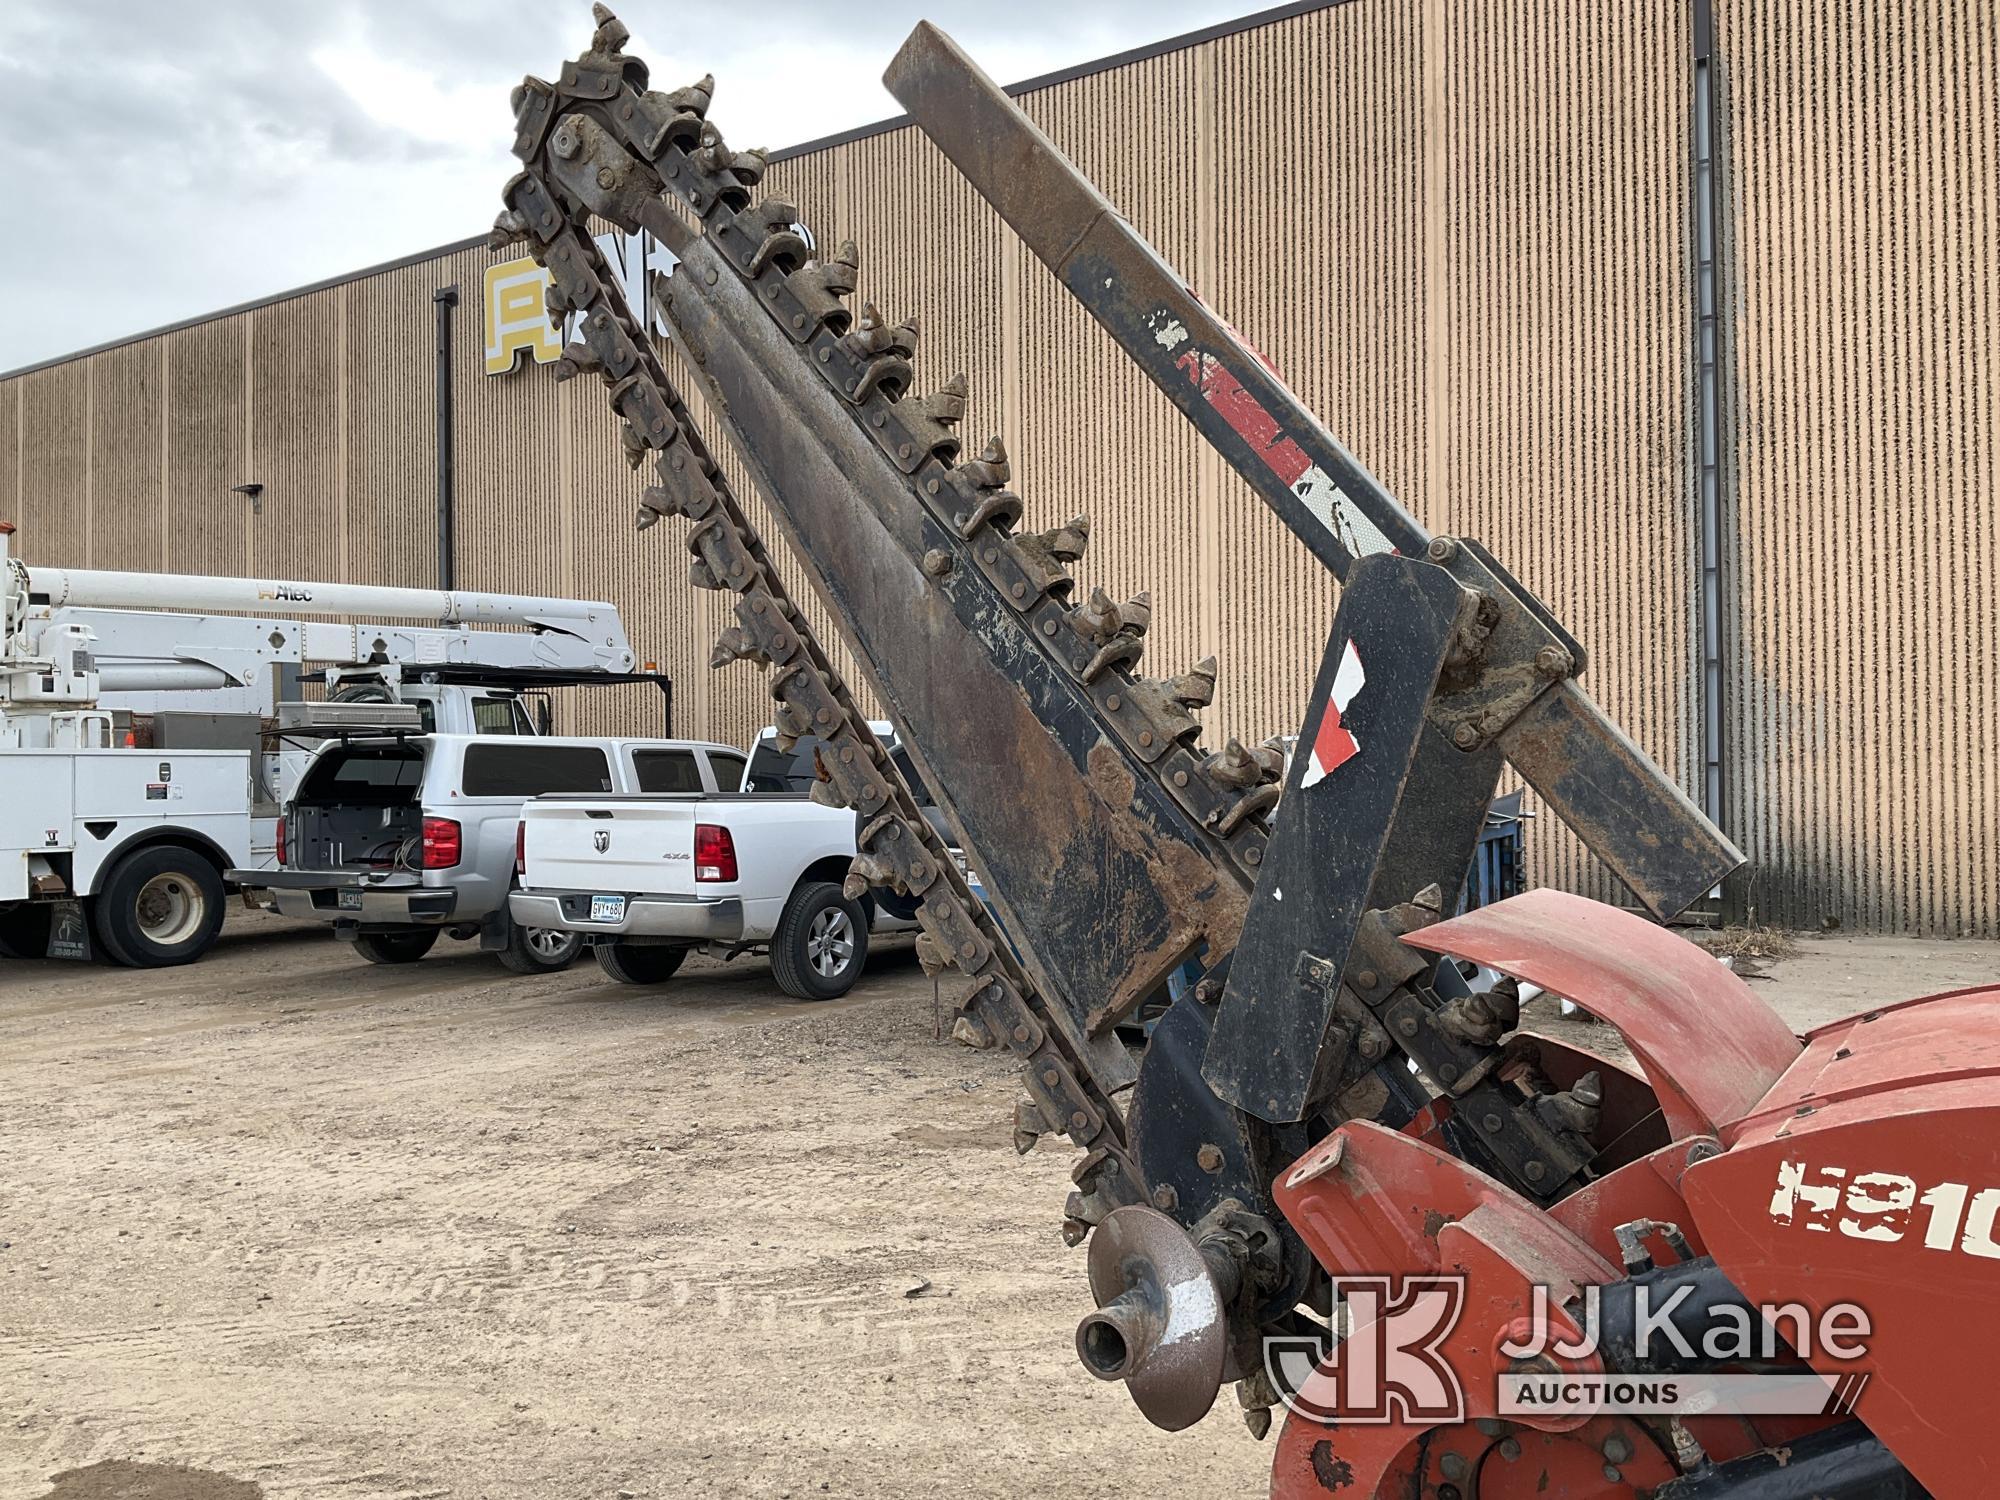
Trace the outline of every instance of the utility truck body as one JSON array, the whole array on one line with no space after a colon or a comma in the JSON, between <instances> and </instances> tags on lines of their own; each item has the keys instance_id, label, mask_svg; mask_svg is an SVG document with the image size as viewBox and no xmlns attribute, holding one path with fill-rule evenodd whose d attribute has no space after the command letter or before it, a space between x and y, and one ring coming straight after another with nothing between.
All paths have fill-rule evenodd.
<instances>
[{"instance_id":1,"label":"utility truck body","mask_svg":"<svg viewBox=\"0 0 2000 1500\"><path fill-rule=\"evenodd\" d=\"M523 694L570 684L665 680L633 669L634 655L616 610L606 603L526 596L265 579L117 572L34 566L12 555L12 527L0 522L0 956L102 956L142 967L192 961L213 943L230 889L254 890L277 861L278 813L323 738L393 716L397 727L461 734L533 735L542 729ZM280 691L323 683L326 702L279 702Z\"/></svg>"}]
</instances>

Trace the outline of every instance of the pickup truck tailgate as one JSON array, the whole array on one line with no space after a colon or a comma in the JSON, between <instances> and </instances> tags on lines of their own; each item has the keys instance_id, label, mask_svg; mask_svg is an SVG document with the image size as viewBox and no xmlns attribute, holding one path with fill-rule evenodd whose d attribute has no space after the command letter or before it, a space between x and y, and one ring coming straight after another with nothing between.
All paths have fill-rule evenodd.
<instances>
[{"instance_id":1,"label":"pickup truck tailgate","mask_svg":"<svg viewBox=\"0 0 2000 1500\"><path fill-rule=\"evenodd\" d=\"M694 895L693 832L700 808L699 798L653 795L645 797L571 800L548 796L527 804L523 815L525 867L521 882L528 889Z\"/></svg>"}]
</instances>

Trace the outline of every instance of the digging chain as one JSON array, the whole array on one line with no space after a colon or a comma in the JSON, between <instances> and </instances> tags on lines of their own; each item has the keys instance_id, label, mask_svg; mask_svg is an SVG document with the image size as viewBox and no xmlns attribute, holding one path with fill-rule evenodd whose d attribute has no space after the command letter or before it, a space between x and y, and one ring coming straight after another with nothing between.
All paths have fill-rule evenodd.
<instances>
[{"instance_id":1,"label":"digging chain","mask_svg":"<svg viewBox=\"0 0 2000 1500\"><path fill-rule=\"evenodd\" d=\"M736 594L736 624L722 633L710 665L745 659L771 667L775 725L787 746L808 734L827 742L816 799L857 809L862 819L847 894L882 885L920 898L918 951L928 973L952 966L972 981L961 1012L976 1039L1003 1042L1022 1057L1030 1101L1016 1138L1030 1146L1040 1123L1084 1149L1064 1233L1073 1242L1114 1207L1146 1198L1117 1103L1069 1038L968 885L793 601L586 228L592 212L676 247L694 237L686 213L836 392L954 544L921 560L931 576L969 564L1025 619L1045 653L1086 687L1106 727L1213 839L1219 865L1249 885L1263 856L1280 758L1236 743L1204 758L1191 747L1200 729L1191 712L1213 696L1212 660L1169 682L1134 677L1151 611L1147 596L1117 604L1100 591L1071 608L1068 565L1083 554L1089 527L1080 519L1039 536L1015 532L1022 510L999 439L962 464L954 428L966 406L963 376L928 397L910 397L916 324L889 325L870 304L850 316L858 257L850 242L825 261L813 260L792 205L774 198L749 202L766 164L761 153L733 153L705 117L713 80L665 95L647 90L643 65L621 55L626 30L600 5L592 47L552 85L530 77L516 93L517 153L527 167L508 184L494 244L522 241L551 276L550 316L575 315L581 341L565 350L557 376L596 372L623 420L624 453L634 468L650 462L657 481L641 498L640 528L670 513L690 521L691 583Z\"/></svg>"}]
</instances>

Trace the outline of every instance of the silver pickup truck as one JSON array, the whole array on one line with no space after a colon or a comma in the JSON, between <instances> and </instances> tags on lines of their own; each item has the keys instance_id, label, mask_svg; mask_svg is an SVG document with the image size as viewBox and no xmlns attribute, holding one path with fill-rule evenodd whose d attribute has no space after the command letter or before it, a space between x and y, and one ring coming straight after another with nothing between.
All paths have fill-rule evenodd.
<instances>
[{"instance_id":1,"label":"silver pickup truck","mask_svg":"<svg viewBox=\"0 0 2000 1500\"><path fill-rule=\"evenodd\" d=\"M476 940L515 973L552 972L578 958L584 943L574 932L518 923L509 912L508 895L515 885L524 802L546 793L620 794L734 789L741 781L746 756L730 747L689 741L433 734L353 738L325 745L301 778L279 824L279 869L256 875L281 913L325 922L371 963L412 963L429 952L441 934Z\"/></svg>"}]
</instances>

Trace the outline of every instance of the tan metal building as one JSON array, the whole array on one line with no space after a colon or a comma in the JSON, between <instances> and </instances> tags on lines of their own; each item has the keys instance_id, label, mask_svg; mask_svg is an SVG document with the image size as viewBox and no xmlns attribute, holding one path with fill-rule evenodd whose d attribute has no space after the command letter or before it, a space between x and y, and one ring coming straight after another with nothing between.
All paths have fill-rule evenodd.
<instances>
[{"instance_id":1,"label":"tan metal building","mask_svg":"<svg viewBox=\"0 0 2000 1500\"><path fill-rule=\"evenodd\" d=\"M1493 6L1465 0L1353 0L1288 7L1022 86L1025 106L1432 529L1484 538L1592 647L1591 690L1720 817L1754 860L1738 899L1765 920L2000 936L2000 741L1991 714L2000 552L2000 32L1990 0L1686 0ZM0 515L18 519L30 560L425 584L437 579L434 292L458 288L450 360L459 584L610 597L677 687L676 731L744 742L768 718L752 668L705 669L720 601L688 587L676 526L631 533L636 490L596 384L558 385L532 352L487 347L538 340L509 324L511 270L473 241L0 378ZM1154 592L1153 671L1217 652L1225 670L1209 736L1294 729L1335 603L1329 581L912 129L892 122L786 152L769 176L822 238L859 242L864 296L924 320L923 378L971 374L970 436L1004 432L1035 523L1087 512L1096 526L1085 581ZM1606 880L1557 828L1539 827L1531 852L1537 879L1607 894ZM633 689L572 706L569 724L606 730L654 723L657 699Z\"/></svg>"}]
</instances>

